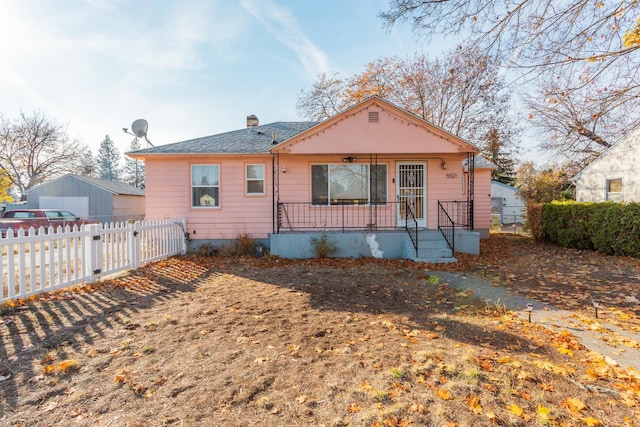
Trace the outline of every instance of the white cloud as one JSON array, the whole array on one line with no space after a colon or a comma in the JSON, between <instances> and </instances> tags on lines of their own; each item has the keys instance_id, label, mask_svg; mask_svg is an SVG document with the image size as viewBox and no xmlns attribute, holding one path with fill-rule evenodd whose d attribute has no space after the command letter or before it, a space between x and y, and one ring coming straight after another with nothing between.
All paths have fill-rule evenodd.
<instances>
[{"instance_id":1,"label":"white cloud","mask_svg":"<svg viewBox=\"0 0 640 427\"><path fill-rule=\"evenodd\" d=\"M315 78L317 74L330 71L330 66L326 54L310 39L306 35L300 28L295 17L290 10L268 0L241 0L242 6L270 32L278 40L290 49L295 52L305 71L311 78Z\"/></svg>"}]
</instances>

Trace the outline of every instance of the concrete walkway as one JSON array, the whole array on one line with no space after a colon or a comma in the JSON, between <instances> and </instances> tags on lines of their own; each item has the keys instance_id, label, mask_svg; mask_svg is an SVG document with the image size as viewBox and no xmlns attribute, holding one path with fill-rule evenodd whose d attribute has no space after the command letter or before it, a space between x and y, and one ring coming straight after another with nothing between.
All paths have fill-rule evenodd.
<instances>
[{"instance_id":1,"label":"concrete walkway","mask_svg":"<svg viewBox=\"0 0 640 427\"><path fill-rule=\"evenodd\" d=\"M523 318L528 318L527 308L529 303L533 306L532 321L553 329L563 330L565 329L581 340L582 344L589 349L597 352L617 362L622 367L632 367L640 372L640 348L630 348L621 344L614 346L608 344L604 341L616 335L640 343L640 334L622 329L602 322L598 324L606 330L600 331L591 329L577 320L571 321L571 317L575 312L565 310L521 296L512 294L505 288L493 285L486 280L480 277L463 273L429 272L427 273L437 277L444 283L451 287L462 290L471 290L478 299L502 306L517 313Z\"/></svg>"}]
</instances>

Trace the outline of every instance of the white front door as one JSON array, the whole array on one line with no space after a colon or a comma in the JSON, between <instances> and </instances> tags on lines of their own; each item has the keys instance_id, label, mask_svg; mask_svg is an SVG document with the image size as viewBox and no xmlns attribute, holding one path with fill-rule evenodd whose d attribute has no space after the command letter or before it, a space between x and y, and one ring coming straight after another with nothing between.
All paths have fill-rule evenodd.
<instances>
[{"instance_id":1,"label":"white front door","mask_svg":"<svg viewBox=\"0 0 640 427\"><path fill-rule=\"evenodd\" d=\"M419 227L426 228L426 162L397 162L396 184L398 199L398 226L404 226L406 213L406 206L407 204L415 217Z\"/></svg>"}]
</instances>

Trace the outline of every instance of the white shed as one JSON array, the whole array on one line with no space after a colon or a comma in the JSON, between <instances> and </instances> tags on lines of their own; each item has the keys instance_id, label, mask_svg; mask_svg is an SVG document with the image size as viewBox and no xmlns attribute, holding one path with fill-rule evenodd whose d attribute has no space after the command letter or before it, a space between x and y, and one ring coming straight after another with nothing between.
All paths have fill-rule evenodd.
<instances>
[{"instance_id":1,"label":"white shed","mask_svg":"<svg viewBox=\"0 0 640 427\"><path fill-rule=\"evenodd\" d=\"M520 195L520 191L515 187L496 181L491 181L491 217L501 224L505 224L524 223L524 216L526 208L526 204Z\"/></svg>"},{"instance_id":2,"label":"white shed","mask_svg":"<svg viewBox=\"0 0 640 427\"><path fill-rule=\"evenodd\" d=\"M602 202L607 201L630 202L640 202L640 127L615 143L573 178L576 186L576 200L580 202Z\"/></svg>"}]
</instances>

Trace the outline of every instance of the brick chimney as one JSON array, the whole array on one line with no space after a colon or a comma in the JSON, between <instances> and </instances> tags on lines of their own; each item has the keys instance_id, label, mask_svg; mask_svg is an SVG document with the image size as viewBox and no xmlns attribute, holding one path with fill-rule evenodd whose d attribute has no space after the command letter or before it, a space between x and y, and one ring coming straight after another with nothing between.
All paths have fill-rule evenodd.
<instances>
[{"instance_id":1,"label":"brick chimney","mask_svg":"<svg viewBox=\"0 0 640 427\"><path fill-rule=\"evenodd\" d=\"M259 121L257 116L255 115L250 115L246 117L246 124L247 128L251 128L259 125Z\"/></svg>"}]
</instances>

